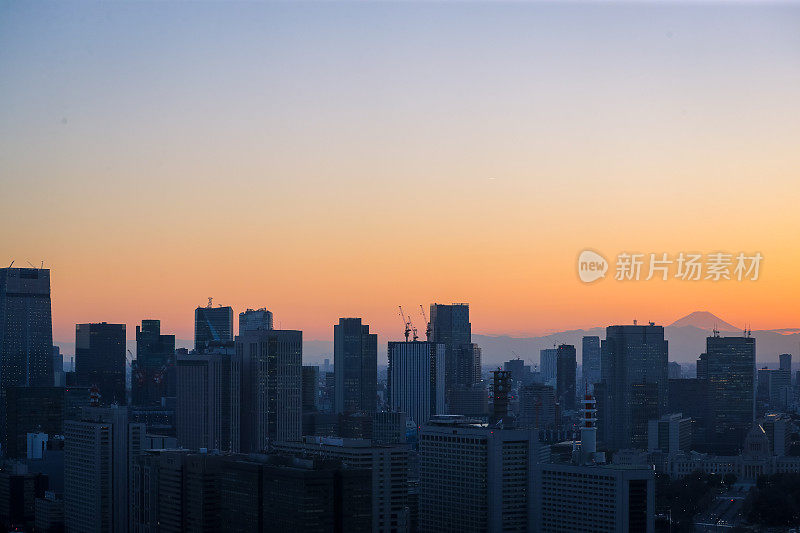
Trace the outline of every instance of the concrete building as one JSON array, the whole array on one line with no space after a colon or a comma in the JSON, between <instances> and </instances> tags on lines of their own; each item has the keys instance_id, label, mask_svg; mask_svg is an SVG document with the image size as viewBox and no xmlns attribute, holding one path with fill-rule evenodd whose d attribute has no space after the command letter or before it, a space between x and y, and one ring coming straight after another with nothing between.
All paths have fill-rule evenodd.
<instances>
[{"instance_id":1,"label":"concrete building","mask_svg":"<svg viewBox=\"0 0 800 533\"><path fill-rule=\"evenodd\" d=\"M388 342L388 357L389 361L387 381L389 402L390 409L406 413L417 426L424 426L433 415L446 414L445 395L445 345L422 341L412 341L408 342Z\"/></svg>"},{"instance_id":2,"label":"concrete building","mask_svg":"<svg viewBox=\"0 0 800 533\"><path fill-rule=\"evenodd\" d=\"M241 427L240 420L241 367L232 350L219 347L209 347L204 354L192 354L179 356L176 361L177 385L176 410L176 429L178 442L183 447L193 450L203 449L239 452Z\"/></svg>"},{"instance_id":3,"label":"concrete building","mask_svg":"<svg viewBox=\"0 0 800 533\"><path fill-rule=\"evenodd\" d=\"M249 330L236 337L236 360L241 369L241 410L240 421L241 427L240 448L243 453L258 453L267 450L270 442L300 440L302 432L302 332L293 330Z\"/></svg>"},{"instance_id":4,"label":"concrete building","mask_svg":"<svg viewBox=\"0 0 800 533\"><path fill-rule=\"evenodd\" d=\"M361 318L339 318L339 324L334 325L334 375L335 379L334 402L334 410L337 414L348 413L364 413L373 414L377 409L377 334L369 334L369 326L362 323Z\"/></svg>"},{"instance_id":5,"label":"concrete building","mask_svg":"<svg viewBox=\"0 0 800 533\"><path fill-rule=\"evenodd\" d=\"M552 386L536 383L521 387L519 391L519 396L517 426L531 427L539 429L551 429L557 427L558 423L558 410L556 406L555 390Z\"/></svg>"},{"instance_id":6,"label":"concrete building","mask_svg":"<svg viewBox=\"0 0 800 533\"><path fill-rule=\"evenodd\" d=\"M383 532L404 531L408 526L408 512L407 493L409 452L407 446L390 446L374 445L367 439L349 439L305 436L302 442L279 442L274 447L275 452L299 457L310 458L316 457L339 460L344 467L359 470L367 470L371 471L372 491L372 532Z\"/></svg>"},{"instance_id":7,"label":"concrete building","mask_svg":"<svg viewBox=\"0 0 800 533\"><path fill-rule=\"evenodd\" d=\"M485 425L471 423L463 416L452 415L433 418L420 432L419 530L423 532L454 531L473 532L530 531L533 525L533 469L537 458L536 439L533 430L492 428Z\"/></svg>"},{"instance_id":8,"label":"concrete building","mask_svg":"<svg viewBox=\"0 0 800 533\"><path fill-rule=\"evenodd\" d=\"M779 354L779 369L787 372L791 372L792 360L792 354L789 353Z\"/></svg>"},{"instance_id":9,"label":"concrete building","mask_svg":"<svg viewBox=\"0 0 800 533\"><path fill-rule=\"evenodd\" d=\"M649 420L648 439L648 452L659 451L668 454L673 454L689 450L692 443L692 423L691 418L685 417L680 413L674 413L665 415L658 419Z\"/></svg>"},{"instance_id":10,"label":"concrete building","mask_svg":"<svg viewBox=\"0 0 800 533\"><path fill-rule=\"evenodd\" d=\"M302 410L304 414L318 411L320 406L320 370L318 366L308 366L304 365L302 368Z\"/></svg>"},{"instance_id":11,"label":"concrete building","mask_svg":"<svg viewBox=\"0 0 800 533\"><path fill-rule=\"evenodd\" d=\"M113 406L109 408L84 408L81 420L70 420L65 422L64 486L65 520L67 532L83 533L100 532L122 533L128 531L128 510L129 506L128 475L133 458L141 453L145 434L144 424L132 424L128 423L127 408Z\"/></svg>"}]
</instances>

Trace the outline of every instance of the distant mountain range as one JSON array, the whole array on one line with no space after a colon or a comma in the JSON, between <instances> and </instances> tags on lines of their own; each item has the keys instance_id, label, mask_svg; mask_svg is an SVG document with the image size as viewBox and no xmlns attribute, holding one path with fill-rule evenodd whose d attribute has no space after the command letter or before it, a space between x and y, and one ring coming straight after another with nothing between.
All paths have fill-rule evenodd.
<instances>
[{"instance_id":1,"label":"distant mountain range","mask_svg":"<svg viewBox=\"0 0 800 533\"><path fill-rule=\"evenodd\" d=\"M605 327L597 327L584 330L572 330L554 333L543 336L520 338L505 336L490 336L473 334L473 341L481 346L484 366L500 365L505 361L517 357L535 364L539 363L539 351L562 343L576 345L580 365L581 342L583 336L594 335L603 339L605 335ZM715 328L724 336L742 336L743 330L706 311L697 311L677 320L665 328L665 337L669 342L669 360L681 363L695 363L700 353L704 352L707 338ZM787 328L783 329L751 331L751 335L756 339L756 358L758 363L777 363L779 353L792 353L797 359L800 347L800 328Z\"/></svg>"},{"instance_id":2,"label":"distant mountain range","mask_svg":"<svg viewBox=\"0 0 800 533\"><path fill-rule=\"evenodd\" d=\"M580 365L582 336L591 335L605 338L605 327L596 327L584 330L570 330L534 337L496 336L473 334L473 341L482 347L482 362L484 366L499 366L505 361L518 357L529 363L539 364L539 350L562 344L576 345ZM715 328L724 336L739 336L744 331L707 311L696 311L685 316L665 327L665 337L669 342L669 360L681 363L695 363L698 357L705 349L706 339ZM756 338L757 363L777 363L779 353L793 353L796 362L800 363L800 328L785 328L781 329L751 331L751 335ZM326 357L333 361L333 345L332 341L306 340L304 344L304 364L321 364ZM382 341L379 345L378 364L382 366L386 364L386 343ZM57 342L64 353L74 354L74 342ZM193 341L178 339L175 346L193 348ZM127 347L135 354L135 341L130 340Z\"/></svg>"}]
</instances>

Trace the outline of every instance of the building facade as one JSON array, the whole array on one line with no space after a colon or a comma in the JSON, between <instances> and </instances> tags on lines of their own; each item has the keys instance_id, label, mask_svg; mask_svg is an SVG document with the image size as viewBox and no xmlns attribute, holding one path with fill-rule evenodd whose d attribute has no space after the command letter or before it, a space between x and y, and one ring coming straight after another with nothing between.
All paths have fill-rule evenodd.
<instances>
[{"instance_id":1,"label":"building facade","mask_svg":"<svg viewBox=\"0 0 800 533\"><path fill-rule=\"evenodd\" d=\"M138 406L161 406L162 398L175 396L175 335L161 334L160 320L143 320L141 326L136 326L136 359L132 362L131 375L131 382L132 404Z\"/></svg>"},{"instance_id":2,"label":"building facade","mask_svg":"<svg viewBox=\"0 0 800 533\"><path fill-rule=\"evenodd\" d=\"M388 387L389 405L392 410L405 412L417 426L424 426L433 415L446 414L445 395L445 345L422 341L413 341L409 342L388 342L389 365L387 381Z\"/></svg>"},{"instance_id":3,"label":"building facade","mask_svg":"<svg viewBox=\"0 0 800 533\"><path fill-rule=\"evenodd\" d=\"M207 307L199 307L195 309L195 351L202 352L212 346L221 344L224 345L233 341L233 311L231 307L212 307L210 299Z\"/></svg>"},{"instance_id":4,"label":"building facade","mask_svg":"<svg viewBox=\"0 0 800 533\"><path fill-rule=\"evenodd\" d=\"M340 318L338 324L334 326L334 376L335 380L334 401L334 410L337 414L350 413L362 413L371 414L376 411L377 401L377 334L369 334L369 326L362 323L361 318Z\"/></svg>"},{"instance_id":5,"label":"building facade","mask_svg":"<svg viewBox=\"0 0 800 533\"><path fill-rule=\"evenodd\" d=\"M126 349L126 324L111 324L103 322L102 323L76 324L75 367L77 383L80 387L97 387L100 394L100 402L105 405L117 404L122 405L127 405L126 370L127 366Z\"/></svg>"}]
</instances>

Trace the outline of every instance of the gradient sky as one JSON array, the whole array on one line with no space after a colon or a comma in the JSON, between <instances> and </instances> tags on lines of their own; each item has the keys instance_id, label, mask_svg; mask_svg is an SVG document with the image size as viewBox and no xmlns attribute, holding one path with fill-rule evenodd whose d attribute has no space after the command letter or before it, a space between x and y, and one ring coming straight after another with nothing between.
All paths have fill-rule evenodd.
<instances>
[{"instance_id":1,"label":"gradient sky","mask_svg":"<svg viewBox=\"0 0 800 533\"><path fill-rule=\"evenodd\" d=\"M238 312L247 307L269 307L282 328L304 330L306 339L329 339L338 316L362 316L386 341L402 334L398 303L418 314L418 303L469 301L474 333L518 335L642 320L668 323L694 310L709 310L736 325L750 324L753 329L800 326L800 248L800 4L295 3L135 2L0 2L0 259L51 267L55 339L71 342L76 321L127 322L130 335L141 318L161 318L165 330L191 339L193 310L210 296ZM574 262L584 247L604 252L759 251L765 256L758 282L579 282Z\"/></svg>"}]
</instances>

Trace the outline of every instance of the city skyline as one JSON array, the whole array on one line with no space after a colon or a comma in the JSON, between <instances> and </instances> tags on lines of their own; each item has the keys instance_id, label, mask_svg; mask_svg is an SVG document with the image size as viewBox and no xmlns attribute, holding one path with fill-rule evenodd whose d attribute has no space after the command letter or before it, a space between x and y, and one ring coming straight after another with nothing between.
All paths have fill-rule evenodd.
<instances>
[{"instance_id":1,"label":"city skyline","mask_svg":"<svg viewBox=\"0 0 800 533\"><path fill-rule=\"evenodd\" d=\"M304 329L309 339L332 339L331 323L344 316L363 316L384 339L398 327L394 306L470 301L476 333L520 335L641 320L667 323L694 310L708 309L733 323L757 329L800 326L800 310L784 297L800 288L796 274L800 253L792 244L800 229L795 181L800 109L792 89L800 77L796 56L800 11L790 4L716 6L699 4L376 4L239 4L232 11L219 4L2 4L0 58L6 74L0 93L7 105L0 111L0 152L6 184L0 223L17 229L2 236L6 265L44 264L53 269L54 338L67 340L75 323L103 321L133 325L143 318L157 318L179 338L190 338L187 312L211 296L238 311L268 305L285 327ZM752 283L660 281L580 283L575 272L576 255L588 247L612 256L620 252L741 251L764 254L760 279Z\"/></svg>"}]
</instances>

